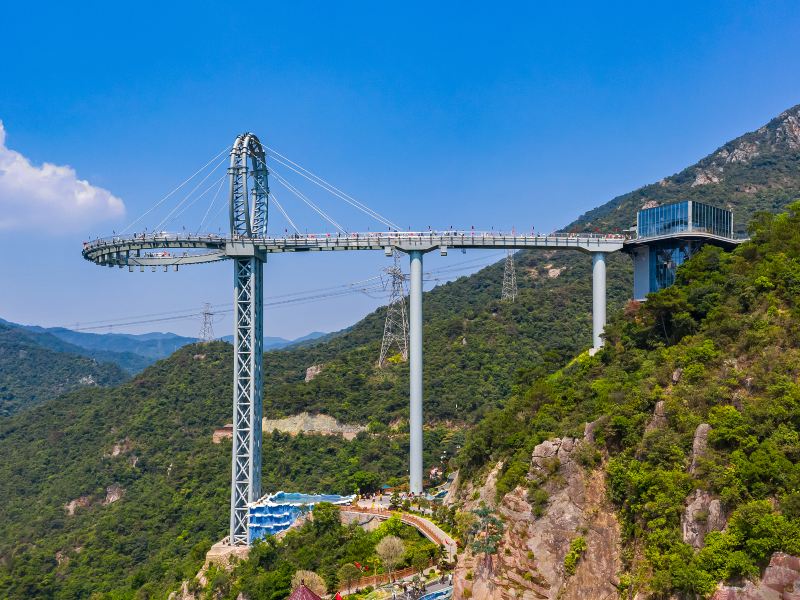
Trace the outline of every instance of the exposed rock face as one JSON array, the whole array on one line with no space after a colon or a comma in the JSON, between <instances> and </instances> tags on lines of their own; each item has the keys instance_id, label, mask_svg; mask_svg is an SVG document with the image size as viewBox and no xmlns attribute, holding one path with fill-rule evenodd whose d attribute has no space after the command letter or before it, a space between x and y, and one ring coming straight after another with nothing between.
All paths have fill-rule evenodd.
<instances>
[{"instance_id":1,"label":"exposed rock face","mask_svg":"<svg viewBox=\"0 0 800 600\"><path fill-rule=\"evenodd\" d=\"M233 424L227 424L222 427L215 429L212 435L212 443L217 444L221 443L225 439L233 439Z\"/></svg>"},{"instance_id":2,"label":"exposed rock face","mask_svg":"<svg viewBox=\"0 0 800 600\"><path fill-rule=\"evenodd\" d=\"M708 442L708 436L711 429L710 425L702 423L696 428L693 441L692 456L689 472L694 475L698 466L699 459L701 459L705 454Z\"/></svg>"},{"instance_id":3,"label":"exposed rock face","mask_svg":"<svg viewBox=\"0 0 800 600\"><path fill-rule=\"evenodd\" d=\"M532 514L526 491L521 486L505 496L496 510L505 522L505 530L497 553L490 562L466 552L460 557L454 580L454 598L464 598L467 589L475 600L548 599L575 600L617 598L616 577L621 568L619 526L612 508L607 501L603 469L587 472L578 464L575 453L586 441L570 438L561 438L544 442L535 448L532 457L530 475L540 481L546 478L542 486L550 494L545 515L537 520ZM564 560L572 540L580 535L586 539L588 549L578 563L575 575L570 576L564 572ZM471 570L472 580L466 577ZM493 480L490 473L487 484Z\"/></svg>"},{"instance_id":4,"label":"exposed rock face","mask_svg":"<svg viewBox=\"0 0 800 600\"><path fill-rule=\"evenodd\" d=\"M310 382L319 375L322 371L322 365L312 365L306 369L305 380L306 384Z\"/></svg>"},{"instance_id":5,"label":"exposed rock face","mask_svg":"<svg viewBox=\"0 0 800 600\"><path fill-rule=\"evenodd\" d=\"M641 206L640 210L643 210L659 206L658 202L654 200L651 200L646 202ZM663 179L658 182L663 187L667 185L667 180Z\"/></svg>"},{"instance_id":6,"label":"exposed rock face","mask_svg":"<svg viewBox=\"0 0 800 600\"><path fill-rule=\"evenodd\" d=\"M352 440L362 431L366 431L366 427L362 426L340 423L331 416L322 414L314 415L304 412L294 416L275 420L263 419L263 431L270 432L277 430L294 436L300 433L313 433L323 435L340 435L348 440Z\"/></svg>"},{"instance_id":7,"label":"exposed rock face","mask_svg":"<svg viewBox=\"0 0 800 600\"><path fill-rule=\"evenodd\" d=\"M113 485L106 487L106 496L102 503L103 505L107 505L117 501L121 499L125 493L125 489L121 486L117 484L113 484Z\"/></svg>"},{"instance_id":8,"label":"exposed rock face","mask_svg":"<svg viewBox=\"0 0 800 600\"><path fill-rule=\"evenodd\" d=\"M765 570L763 577L757 585L749 581L745 582L744 587L740 587L720 585L711 600L800 600L800 558L777 552L772 555L769 566Z\"/></svg>"},{"instance_id":9,"label":"exposed rock face","mask_svg":"<svg viewBox=\"0 0 800 600\"><path fill-rule=\"evenodd\" d=\"M713 168L706 169L699 169L696 174L694 182L691 185L691 187L718 183L721 179L721 169Z\"/></svg>"},{"instance_id":10,"label":"exposed rock face","mask_svg":"<svg viewBox=\"0 0 800 600\"><path fill-rule=\"evenodd\" d=\"M84 508L88 508L91 504L91 500L90 496L84 495L72 500L65 505L64 508L68 516L74 515L78 507Z\"/></svg>"},{"instance_id":11,"label":"exposed rock face","mask_svg":"<svg viewBox=\"0 0 800 600\"><path fill-rule=\"evenodd\" d=\"M796 110L793 114L790 110L785 112L778 118L782 118L782 122L776 131L776 141L781 142L785 142L792 150L800 149L800 110Z\"/></svg>"},{"instance_id":12,"label":"exposed rock face","mask_svg":"<svg viewBox=\"0 0 800 600\"><path fill-rule=\"evenodd\" d=\"M663 427L667 425L667 418L664 401L662 400L657 402L654 408L653 416L645 429L646 433Z\"/></svg>"},{"instance_id":13,"label":"exposed rock face","mask_svg":"<svg viewBox=\"0 0 800 600\"><path fill-rule=\"evenodd\" d=\"M724 159L726 163L735 163L739 162L743 163L748 162L759 154L757 142L742 141L731 151L724 149L719 153L720 157Z\"/></svg>"},{"instance_id":14,"label":"exposed rock face","mask_svg":"<svg viewBox=\"0 0 800 600\"><path fill-rule=\"evenodd\" d=\"M705 536L711 531L720 531L725 527L726 521L719 499L712 497L708 492L698 489L687 499L688 503L681 519L683 541L698 549L703 546Z\"/></svg>"},{"instance_id":15,"label":"exposed rock face","mask_svg":"<svg viewBox=\"0 0 800 600\"><path fill-rule=\"evenodd\" d=\"M133 445L131 440L126 437L126 438L115 444L114 445L109 453L110 457L116 457L122 454L127 453L132 449Z\"/></svg>"}]
</instances>

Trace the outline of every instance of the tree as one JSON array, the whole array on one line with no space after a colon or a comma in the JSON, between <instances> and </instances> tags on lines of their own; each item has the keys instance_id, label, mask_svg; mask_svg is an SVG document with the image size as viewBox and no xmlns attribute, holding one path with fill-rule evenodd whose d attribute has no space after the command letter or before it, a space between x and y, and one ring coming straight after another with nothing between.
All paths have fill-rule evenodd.
<instances>
[{"instance_id":1,"label":"tree","mask_svg":"<svg viewBox=\"0 0 800 600\"><path fill-rule=\"evenodd\" d=\"M425 568L429 565L430 560L430 556L426 552L418 550L419 551L415 551L412 557L412 565L418 572L423 572Z\"/></svg>"},{"instance_id":2,"label":"tree","mask_svg":"<svg viewBox=\"0 0 800 600\"><path fill-rule=\"evenodd\" d=\"M477 531L472 543L472 549L474 553L484 555L485 564L491 569L492 564L491 560L491 556L496 553L504 530L504 524L488 507L484 506L476 510L472 511L478 518Z\"/></svg>"},{"instance_id":3,"label":"tree","mask_svg":"<svg viewBox=\"0 0 800 600\"><path fill-rule=\"evenodd\" d=\"M323 578L313 571L305 570L297 570L292 578L291 586L292 590L296 589L302 584L303 584L316 594L323 597L327 592L327 585Z\"/></svg>"},{"instance_id":4,"label":"tree","mask_svg":"<svg viewBox=\"0 0 800 600\"><path fill-rule=\"evenodd\" d=\"M361 470L354 473L351 479L354 487L358 493L367 494L377 491L380 484L380 477L377 473Z\"/></svg>"},{"instance_id":5,"label":"tree","mask_svg":"<svg viewBox=\"0 0 800 600\"><path fill-rule=\"evenodd\" d=\"M375 549L377 553L387 570L391 573L402 558L405 552L405 546L402 540L395 536L390 535L383 538L377 545Z\"/></svg>"},{"instance_id":6,"label":"tree","mask_svg":"<svg viewBox=\"0 0 800 600\"><path fill-rule=\"evenodd\" d=\"M361 575L361 570L352 563L346 563L339 568L337 575L339 583L346 585L349 593L353 582L359 579Z\"/></svg>"},{"instance_id":7,"label":"tree","mask_svg":"<svg viewBox=\"0 0 800 600\"><path fill-rule=\"evenodd\" d=\"M313 521L315 528L320 535L331 531L335 531L341 524L339 509L332 503L322 502L314 506L313 513Z\"/></svg>"},{"instance_id":8,"label":"tree","mask_svg":"<svg viewBox=\"0 0 800 600\"><path fill-rule=\"evenodd\" d=\"M391 510L398 510L401 505L401 499L399 491L394 490L390 498L390 504L389 506Z\"/></svg>"}]
</instances>

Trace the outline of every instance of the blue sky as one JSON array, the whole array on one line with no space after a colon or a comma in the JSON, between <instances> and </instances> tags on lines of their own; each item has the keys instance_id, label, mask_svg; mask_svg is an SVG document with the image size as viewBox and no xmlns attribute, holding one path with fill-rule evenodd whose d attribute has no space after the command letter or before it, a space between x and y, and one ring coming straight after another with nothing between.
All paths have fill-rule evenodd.
<instances>
[{"instance_id":1,"label":"blue sky","mask_svg":"<svg viewBox=\"0 0 800 600\"><path fill-rule=\"evenodd\" d=\"M0 273L5 289L0 298L0 317L20 322L62 326L223 303L232 298L230 264L209 265L174 273L131 273L94 267L80 258L81 240L121 229L246 129L399 224L416 228L462 227L551 230L621 193L672 174L745 131L752 130L800 100L800 5L796 2L727 2L599 3L258 3L230 6L223 3L37 3L35 16L23 2L3 6L0 114L6 136L4 149L37 168L44 162L75 169L58 173L61 189L73 194L76 180L88 180L95 193L89 205L56 205L39 189L11 198L0 185ZM387 265L382 253L276 257L267 267L267 297L371 278ZM382 300L355 294L323 302L277 307L266 314L267 334L289 337L348 326ZM380 226L328 196L314 192L313 198L350 230ZM314 231L330 229L284 193L281 199L301 227ZM200 324L186 320L126 328L131 331L161 329L196 335ZM468 259L494 258L476 253L427 258L426 268L437 269ZM231 319L221 316L216 332L228 334ZM206 207L185 214L192 227Z\"/></svg>"}]
</instances>

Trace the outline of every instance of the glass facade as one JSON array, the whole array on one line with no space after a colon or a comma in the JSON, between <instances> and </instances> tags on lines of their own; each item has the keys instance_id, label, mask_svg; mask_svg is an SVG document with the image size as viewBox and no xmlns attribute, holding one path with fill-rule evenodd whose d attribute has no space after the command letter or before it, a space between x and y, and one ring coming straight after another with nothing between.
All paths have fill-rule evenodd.
<instances>
[{"instance_id":1,"label":"glass facade","mask_svg":"<svg viewBox=\"0 0 800 600\"><path fill-rule=\"evenodd\" d=\"M698 232L705 232L728 238L732 238L732 215L731 211L696 202L692 202L692 230Z\"/></svg>"},{"instance_id":2,"label":"glass facade","mask_svg":"<svg viewBox=\"0 0 800 600\"><path fill-rule=\"evenodd\" d=\"M637 214L637 237L642 238L656 237L690 231L695 232L704 232L732 239L732 215L731 211L692 201L684 201L676 203L642 210Z\"/></svg>"},{"instance_id":3,"label":"glass facade","mask_svg":"<svg viewBox=\"0 0 800 600\"><path fill-rule=\"evenodd\" d=\"M676 203L647 209L639 211L637 218L637 237L653 237L683 232L689 230L689 201Z\"/></svg>"},{"instance_id":4,"label":"glass facade","mask_svg":"<svg viewBox=\"0 0 800 600\"><path fill-rule=\"evenodd\" d=\"M650 279L648 290L652 293L674 284L677 268L682 264L700 247L700 243L678 240L652 244L649 249L649 273Z\"/></svg>"}]
</instances>

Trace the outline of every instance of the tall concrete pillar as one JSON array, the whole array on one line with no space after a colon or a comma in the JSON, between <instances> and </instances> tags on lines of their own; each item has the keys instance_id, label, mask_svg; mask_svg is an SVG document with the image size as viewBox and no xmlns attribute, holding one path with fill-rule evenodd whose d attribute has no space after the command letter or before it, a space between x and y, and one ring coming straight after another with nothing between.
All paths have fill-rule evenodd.
<instances>
[{"instance_id":1,"label":"tall concrete pillar","mask_svg":"<svg viewBox=\"0 0 800 600\"><path fill-rule=\"evenodd\" d=\"M606 252L592 252L592 259L593 285L592 287L593 297L593 311L592 315L593 329L593 348L595 351L601 348L603 344L602 335L606 322L606 264L605 260L606 256Z\"/></svg>"},{"instance_id":2,"label":"tall concrete pillar","mask_svg":"<svg viewBox=\"0 0 800 600\"><path fill-rule=\"evenodd\" d=\"M423 288L422 267L423 251L410 251L410 296L409 335L410 399L410 491L415 494L422 494L423 466L422 454L423 446L423 430L422 411L423 389L423 343L422 296Z\"/></svg>"}]
</instances>

